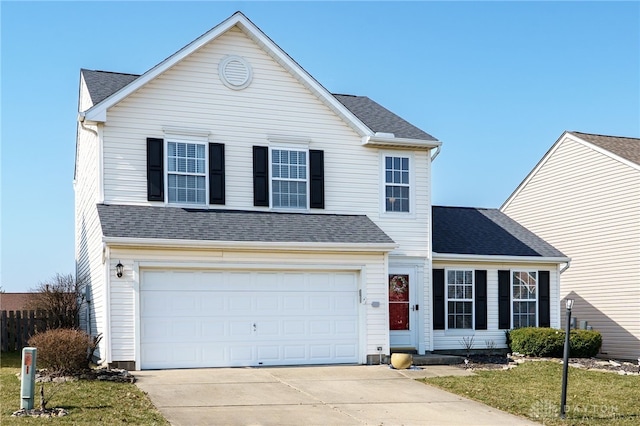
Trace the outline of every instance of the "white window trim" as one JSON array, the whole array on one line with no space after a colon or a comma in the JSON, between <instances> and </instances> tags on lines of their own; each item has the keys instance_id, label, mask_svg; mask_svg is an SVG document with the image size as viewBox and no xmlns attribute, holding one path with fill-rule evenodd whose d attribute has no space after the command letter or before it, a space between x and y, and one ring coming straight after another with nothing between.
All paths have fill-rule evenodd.
<instances>
[{"instance_id":1,"label":"white window trim","mask_svg":"<svg viewBox=\"0 0 640 426\"><path fill-rule=\"evenodd\" d=\"M291 140L290 144L288 140L278 139L279 145L271 144L269 146L268 166L269 174L269 205L271 210L291 212L302 212L310 210L310 170L309 151L308 144L301 144L299 139ZM275 207L273 203L273 168L272 151L277 150L296 151L305 152L306 158L306 175L305 179L306 183L306 205L304 208L288 207Z\"/></svg>"},{"instance_id":2,"label":"white window trim","mask_svg":"<svg viewBox=\"0 0 640 426\"><path fill-rule=\"evenodd\" d=\"M209 208L209 138L200 132L189 134L185 134L178 136L174 136L175 134L165 130L164 147L163 145L164 165L164 184L165 192L164 200L165 206L184 208ZM205 161L205 201L203 204L193 203L174 203L169 201L169 185L168 178L169 174L168 153L168 145L170 142L196 144L204 145L205 149L204 159Z\"/></svg>"},{"instance_id":3,"label":"white window trim","mask_svg":"<svg viewBox=\"0 0 640 426\"><path fill-rule=\"evenodd\" d=\"M415 218L416 213L416 204L415 157L412 152L398 151L380 151L379 165L380 175L379 180L380 188L379 192L380 204L380 217L384 216L398 218ZM386 181L385 177L386 171L385 158L390 156L391 157L403 157L409 159L409 212L390 212L386 210Z\"/></svg>"},{"instance_id":4,"label":"white window trim","mask_svg":"<svg viewBox=\"0 0 640 426\"><path fill-rule=\"evenodd\" d=\"M535 312L535 327L539 327L539 287L540 275L538 270L521 268L522 269L511 269L510 272L510 321L511 329L515 328L514 327L514 305L513 305L515 301L522 302L530 302L535 300L533 299L514 299L513 295L514 279L514 273L517 272L536 273Z\"/></svg>"},{"instance_id":5,"label":"white window trim","mask_svg":"<svg viewBox=\"0 0 640 426\"><path fill-rule=\"evenodd\" d=\"M458 333L462 335L467 335L471 332L475 332L475 270L466 268L445 268L445 329L448 333L446 334L453 334ZM472 296L470 301L472 304L472 309L471 328L449 328L448 323L449 323L448 318L449 311L448 310L448 304L449 300L448 293L448 271L470 271L472 280ZM469 301L470 300L452 299L453 300Z\"/></svg>"}]
</instances>

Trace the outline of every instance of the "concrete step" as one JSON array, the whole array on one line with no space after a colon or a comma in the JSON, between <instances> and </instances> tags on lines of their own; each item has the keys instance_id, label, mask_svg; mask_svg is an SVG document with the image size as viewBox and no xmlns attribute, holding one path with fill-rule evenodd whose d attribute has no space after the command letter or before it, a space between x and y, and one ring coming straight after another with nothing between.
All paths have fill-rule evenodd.
<instances>
[{"instance_id":1,"label":"concrete step","mask_svg":"<svg viewBox=\"0 0 640 426\"><path fill-rule=\"evenodd\" d=\"M464 362L464 357L451 355L432 354L428 354L422 355L413 354L413 366L436 365L451 365L460 364ZM390 356L386 356L384 362L384 363L389 364L391 363Z\"/></svg>"}]
</instances>

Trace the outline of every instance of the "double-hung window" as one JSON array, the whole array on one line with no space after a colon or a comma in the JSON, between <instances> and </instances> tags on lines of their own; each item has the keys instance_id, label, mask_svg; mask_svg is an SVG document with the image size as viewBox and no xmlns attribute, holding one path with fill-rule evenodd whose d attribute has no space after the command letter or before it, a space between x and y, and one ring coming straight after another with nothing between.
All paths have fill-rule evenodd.
<instances>
[{"instance_id":1,"label":"double-hung window","mask_svg":"<svg viewBox=\"0 0 640 426\"><path fill-rule=\"evenodd\" d=\"M447 305L447 315L448 329L473 329L473 277L474 275L472 270L448 270L446 283Z\"/></svg>"},{"instance_id":2,"label":"double-hung window","mask_svg":"<svg viewBox=\"0 0 640 426\"><path fill-rule=\"evenodd\" d=\"M384 157L385 209L386 212L410 212L410 161L409 157L397 156L386 156Z\"/></svg>"},{"instance_id":3,"label":"double-hung window","mask_svg":"<svg viewBox=\"0 0 640 426\"><path fill-rule=\"evenodd\" d=\"M513 328L528 327L537 327L537 322L536 314L537 310L537 272L533 271L512 271L512 292L513 314Z\"/></svg>"},{"instance_id":4,"label":"double-hung window","mask_svg":"<svg viewBox=\"0 0 640 426\"><path fill-rule=\"evenodd\" d=\"M168 203L187 204L206 204L206 144L194 142L187 142L167 141L167 177L168 199Z\"/></svg>"},{"instance_id":5,"label":"double-hung window","mask_svg":"<svg viewBox=\"0 0 640 426\"><path fill-rule=\"evenodd\" d=\"M304 209L308 209L308 180L307 151L303 150L299 150L274 148L271 151L272 207L277 208Z\"/></svg>"}]
</instances>

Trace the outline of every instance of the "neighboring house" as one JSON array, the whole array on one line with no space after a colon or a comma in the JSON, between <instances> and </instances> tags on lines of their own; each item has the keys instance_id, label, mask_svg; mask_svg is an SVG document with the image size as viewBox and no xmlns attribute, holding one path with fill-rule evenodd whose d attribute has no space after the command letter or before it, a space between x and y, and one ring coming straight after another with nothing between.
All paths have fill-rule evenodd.
<instances>
[{"instance_id":1,"label":"neighboring house","mask_svg":"<svg viewBox=\"0 0 640 426\"><path fill-rule=\"evenodd\" d=\"M0 311L19 311L26 310L29 302L30 298L34 293L6 293L2 292L0 295Z\"/></svg>"},{"instance_id":2,"label":"neighboring house","mask_svg":"<svg viewBox=\"0 0 640 426\"><path fill-rule=\"evenodd\" d=\"M474 337L474 349L506 348L505 330L527 326L559 328L560 319L559 292L560 275L568 266L569 259L558 250L498 210L463 207L447 207L433 206L433 226L433 350L446 350L464 347L462 339Z\"/></svg>"},{"instance_id":3,"label":"neighboring house","mask_svg":"<svg viewBox=\"0 0 640 426\"><path fill-rule=\"evenodd\" d=\"M411 348L422 354L442 345L434 338L431 289L431 163L442 143L364 96L332 95L251 22L239 12L140 76L88 70L81 70L75 181L77 275L89 281L89 306L82 320L92 334L102 333L99 362L136 369L336 363L375 363L392 349ZM557 265L549 263L551 294L557 293Z\"/></svg>"},{"instance_id":4,"label":"neighboring house","mask_svg":"<svg viewBox=\"0 0 640 426\"><path fill-rule=\"evenodd\" d=\"M583 320L603 335L602 354L610 357L634 359L640 357L640 139L571 132L565 131L500 209L572 258L571 266L562 278L561 297L574 299L573 315L577 320L578 327Z\"/></svg>"}]
</instances>

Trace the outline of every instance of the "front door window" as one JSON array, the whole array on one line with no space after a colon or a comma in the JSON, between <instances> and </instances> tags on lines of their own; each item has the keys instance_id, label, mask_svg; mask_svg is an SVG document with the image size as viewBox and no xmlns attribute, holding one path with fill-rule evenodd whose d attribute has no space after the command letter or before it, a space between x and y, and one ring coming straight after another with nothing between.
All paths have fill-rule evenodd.
<instances>
[{"instance_id":1,"label":"front door window","mask_svg":"<svg viewBox=\"0 0 640 426\"><path fill-rule=\"evenodd\" d=\"M389 317L390 321L389 328L391 330L409 330L410 326L409 315L410 311L409 302L409 275L391 274L389 277Z\"/></svg>"}]
</instances>

